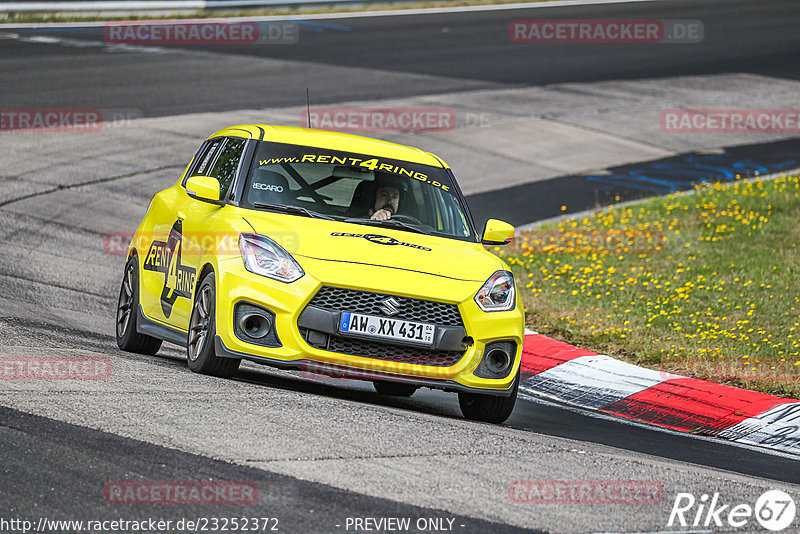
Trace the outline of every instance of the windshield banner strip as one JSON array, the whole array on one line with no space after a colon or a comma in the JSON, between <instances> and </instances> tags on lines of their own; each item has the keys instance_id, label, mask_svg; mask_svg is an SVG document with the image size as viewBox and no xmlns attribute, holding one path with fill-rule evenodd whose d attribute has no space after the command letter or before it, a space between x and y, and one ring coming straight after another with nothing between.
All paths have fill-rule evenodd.
<instances>
[{"instance_id":1,"label":"windshield banner strip","mask_svg":"<svg viewBox=\"0 0 800 534\"><path fill-rule=\"evenodd\" d=\"M451 185L444 182L440 176L438 180L431 177L428 172L423 172L425 166L439 171L443 169L413 163L362 155L331 151L316 153L310 153L307 147L302 147L303 152L285 150L278 151L270 150L269 157L257 160L260 166L279 164L304 163L310 163L340 165L362 168L366 170L389 173L394 175L412 178L451 193ZM292 152L296 155L285 155ZM282 152L284 155L277 155Z\"/></svg>"}]
</instances>

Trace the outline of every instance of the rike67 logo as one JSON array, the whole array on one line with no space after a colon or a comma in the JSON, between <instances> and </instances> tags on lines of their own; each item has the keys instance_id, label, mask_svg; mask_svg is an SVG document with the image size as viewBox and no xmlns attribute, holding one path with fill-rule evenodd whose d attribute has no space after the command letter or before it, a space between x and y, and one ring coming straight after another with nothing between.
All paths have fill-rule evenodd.
<instances>
[{"instance_id":1,"label":"rike67 logo","mask_svg":"<svg viewBox=\"0 0 800 534\"><path fill-rule=\"evenodd\" d=\"M667 526L696 527L757 528L753 521L754 519L762 528L772 531L782 531L792 526L796 515L796 506L792 497L783 490L768 490L757 499L754 506L746 503L735 504L725 503L718 492L711 496L704 494L698 499L691 493L677 493Z\"/></svg>"}]
</instances>

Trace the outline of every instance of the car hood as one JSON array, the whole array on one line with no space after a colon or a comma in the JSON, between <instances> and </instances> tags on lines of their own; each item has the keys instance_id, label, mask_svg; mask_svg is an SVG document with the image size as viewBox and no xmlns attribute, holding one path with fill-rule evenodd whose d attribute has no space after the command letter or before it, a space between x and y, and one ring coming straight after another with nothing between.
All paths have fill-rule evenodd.
<instances>
[{"instance_id":1,"label":"car hood","mask_svg":"<svg viewBox=\"0 0 800 534\"><path fill-rule=\"evenodd\" d=\"M482 244L421 234L395 229L264 212L250 212L242 217L257 233L266 236L278 243L302 265L305 259L375 266L421 273L457 280L483 282L496 271L507 268L501 260L485 250Z\"/></svg>"}]
</instances>

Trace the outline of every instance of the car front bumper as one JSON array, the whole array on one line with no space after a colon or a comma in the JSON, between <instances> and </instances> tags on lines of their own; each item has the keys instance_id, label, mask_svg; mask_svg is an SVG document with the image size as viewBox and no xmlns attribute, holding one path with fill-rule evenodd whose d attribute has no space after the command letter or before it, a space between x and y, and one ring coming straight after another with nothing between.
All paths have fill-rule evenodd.
<instances>
[{"instance_id":1,"label":"car front bumper","mask_svg":"<svg viewBox=\"0 0 800 534\"><path fill-rule=\"evenodd\" d=\"M506 312L484 313L472 299L483 282L460 280L410 271L360 264L333 265L325 260L305 259L302 264L307 274L290 285L248 272L238 257L221 261L218 277L216 340L217 356L240 358L285 369L297 369L336 377L367 380L389 380L448 390L469 391L502 395L510 393L518 370L522 351L524 326L522 309L518 299L516 308ZM375 340L369 343L372 355L358 355L358 348L368 345L356 343L345 349L338 347L332 350L334 340L342 341L334 325L340 311L360 311L351 309L320 309L308 305L323 287L349 290L425 301L457 308L462 324L437 327L436 340L431 350L390 343ZM264 346L247 340L236 326L235 313L238 305L244 303L265 309L274 315L274 334L279 346ZM484 378L475 374L485 355L486 345L496 341L512 341L515 345L512 364L506 376L499 378ZM308 328L328 336L332 343L309 342ZM396 362L374 349L377 343L383 343ZM427 323L425 316L407 319ZM432 359L425 360L429 352Z\"/></svg>"}]
</instances>

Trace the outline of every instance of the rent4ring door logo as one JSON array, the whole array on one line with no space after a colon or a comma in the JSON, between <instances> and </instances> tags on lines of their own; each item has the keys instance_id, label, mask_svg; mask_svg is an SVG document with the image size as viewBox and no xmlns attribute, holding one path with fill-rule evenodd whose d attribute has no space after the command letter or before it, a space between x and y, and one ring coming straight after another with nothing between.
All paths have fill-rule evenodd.
<instances>
[{"instance_id":1,"label":"rent4ring door logo","mask_svg":"<svg viewBox=\"0 0 800 534\"><path fill-rule=\"evenodd\" d=\"M169 318L172 312L173 306L178 297L190 298L196 275L196 269L182 264L182 222L178 219L172 227L167 241L153 241L145 259L143 269L164 274L164 286L160 297L162 309L165 317Z\"/></svg>"}]
</instances>

